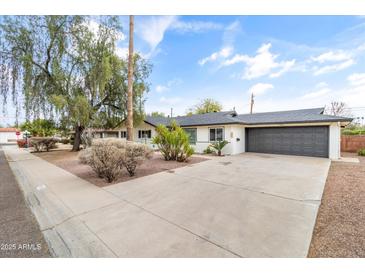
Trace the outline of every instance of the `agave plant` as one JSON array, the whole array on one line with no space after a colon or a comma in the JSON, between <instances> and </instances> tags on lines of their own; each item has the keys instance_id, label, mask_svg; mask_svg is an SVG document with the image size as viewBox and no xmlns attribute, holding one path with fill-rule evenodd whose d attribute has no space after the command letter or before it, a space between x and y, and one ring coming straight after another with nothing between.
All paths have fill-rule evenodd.
<instances>
[{"instance_id":1,"label":"agave plant","mask_svg":"<svg viewBox=\"0 0 365 274\"><path fill-rule=\"evenodd\" d=\"M217 151L217 155L220 156L222 155L222 150L228 143L229 142L225 140L223 141L218 141L211 144L210 146Z\"/></svg>"}]
</instances>

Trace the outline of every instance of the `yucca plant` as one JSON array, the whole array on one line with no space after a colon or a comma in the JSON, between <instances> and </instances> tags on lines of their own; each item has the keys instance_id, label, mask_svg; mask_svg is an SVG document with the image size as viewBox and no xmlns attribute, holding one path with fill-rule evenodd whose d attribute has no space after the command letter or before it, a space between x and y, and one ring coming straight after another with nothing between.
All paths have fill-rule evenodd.
<instances>
[{"instance_id":1,"label":"yucca plant","mask_svg":"<svg viewBox=\"0 0 365 274\"><path fill-rule=\"evenodd\" d=\"M190 146L189 141L189 137L187 133L173 121L168 129L165 125L158 125L156 128L157 135L152 139L152 143L157 145L159 149L165 160L175 160L181 162L185 161L194 153L194 149Z\"/></svg>"},{"instance_id":2,"label":"yucca plant","mask_svg":"<svg viewBox=\"0 0 365 274\"><path fill-rule=\"evenodd\" d=\"M222 155L222 151L224 147L228 144L228 141L224 140L225 141L219 141L215 142L210 145L213 149L217 151L217 155L220 156Z\"/></svg>"}]
</instances>

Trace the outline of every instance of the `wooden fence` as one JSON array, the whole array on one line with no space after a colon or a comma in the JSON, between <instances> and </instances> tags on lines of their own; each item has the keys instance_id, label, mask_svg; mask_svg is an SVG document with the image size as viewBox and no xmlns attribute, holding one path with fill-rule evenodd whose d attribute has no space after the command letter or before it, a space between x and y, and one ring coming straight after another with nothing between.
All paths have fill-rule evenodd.
<instances>
[{"instance_id":1,"label":"wooden fence","mask_svg":"<svg viewBox=\"0 0 365 274\"><path fill-rule=\"evenodd\" d=\"M365 148L365 135L342 135L341 138L341 151L346 152L356 152L360 149Z\"/></svg>"}]
</instances>

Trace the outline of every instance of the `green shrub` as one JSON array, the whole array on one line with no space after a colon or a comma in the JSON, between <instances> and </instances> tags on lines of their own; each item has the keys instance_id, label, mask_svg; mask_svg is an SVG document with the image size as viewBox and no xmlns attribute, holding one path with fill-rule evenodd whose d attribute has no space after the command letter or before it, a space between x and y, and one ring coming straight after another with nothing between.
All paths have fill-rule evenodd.
<instances>
[{"instance_id":1,"label":"green shrub","mask_svg":"<svg viewBox=\"0 0 365 274\"><path fill-rule=\"evenodd\" d=\"M365 129L360 128L356 128L354 129L343 129L342 131L342 135L365 135Z\"/></svg>"},{"instance_id":2,"label":"green shrub","mask_svg":"<svg viewBox=\"0 0 365 274\"><path fill-rule=\"evenodd\" d=\"M203 153L206 154L212 154L214 152L211 147L210 144L204 151L203 149Z\"/></svg>"},{"instance_id":3,"label":"green shrub","mask_svg":"<svg viewBox=\"0 0 365 274\"><path fill-rule=\"evenodd\" d=\"M217 151L218 156L221 156L222 155L222 151L224 147L228 144L228 141L224 140L225 141L219 141L215 142L210 145L211 147L212 148Z\"/></svg>"},{"instance_id":4,"label":"green shrub","mask_svg":"<svg viewBox=\"0 0 365 274\"><path fill-rule=\"evenodd\" d=\"M362 148L364 149L360 149L358 152L358 155L361 156L365 156L365 148Z\"/></svg>"},{"instance_id":5,"label":"green shrub","mask_svg":"<svg viewBox=\"0 0 365 274\"><path fill-rule=\"evenodd\" d=\"M53 136L57 131L57 129L54 121L50 120L42 119L36 119L32 121L33 122L28 121L20 125L21 130L23 131L28 130L32 136L45 137L49 136Z\"/></svg>"},{"instance_id":6,"label":"green shrub","mask_svg":"<svg viewBox=\"0 0 365 274\"><path fill-rule=\"evenodd\" d=\"M157 145L159 149L165 160L169 161L170 160L175 160L181 162L185 161L194 153L194 149L190 145L189 140L189 136L181 127L180 128L174 120L170 125L170 129L163 125L160 125L156 127L157 136L152 139L152 143Z\"/></svg>"}]
</instances>

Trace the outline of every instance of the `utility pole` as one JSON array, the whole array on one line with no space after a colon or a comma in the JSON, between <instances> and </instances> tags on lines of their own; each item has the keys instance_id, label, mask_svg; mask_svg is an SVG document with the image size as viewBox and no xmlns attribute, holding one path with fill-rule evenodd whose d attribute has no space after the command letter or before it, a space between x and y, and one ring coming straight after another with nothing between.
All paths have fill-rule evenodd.
<instances>
[{"instance_id":1,"label":"utility pole","mask_svg":"<svg viewBox=\"0 0 365 274\"><path fill-rule=\"evenodd\" d=\"M128 93L127 100L127 140L129 141L133 141L134 136L133 135L133 45L134 47L133 42L134 20L134 16L132 15L130 16L129 27L129 45L128 66L128 88L127 95Z\"/></svg>"},{"instance_id":2,"label":"utility pole","mask_svg":"<svg viewBox=\"0 0 365 274\"><path fill-rule=\"evenodd\" d=\"M250 114L252 114L253 110L254 101L254 97L253 93L251 93L250 106Z\"/></svg>"}]
</instances>

